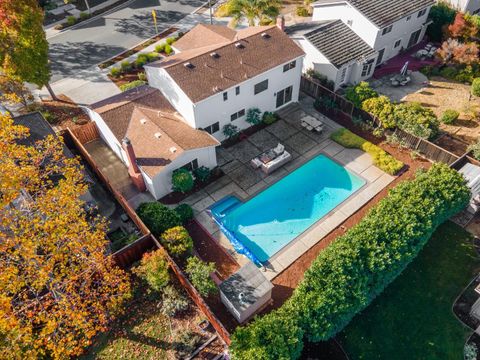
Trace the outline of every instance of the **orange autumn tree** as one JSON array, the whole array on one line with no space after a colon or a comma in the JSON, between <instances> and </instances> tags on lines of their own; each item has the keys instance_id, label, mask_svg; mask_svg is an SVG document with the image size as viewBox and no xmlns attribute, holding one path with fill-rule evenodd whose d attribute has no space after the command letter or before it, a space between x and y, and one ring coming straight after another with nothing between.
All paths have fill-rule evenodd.
<instances>
[{"instance_id":1,"label":"orange autumn tree","mask_svg":"<svg viewBox=\"0 0 480 360\"><path fill-rule=\"evenodd\" d=\"M126 300L130 298L130 285L127 275L113 264L111 257L106 256L106 221L102 218L88 215L82 207L83 203L79 196L87 190L81 166L78 160L64 157L62 143L58 138L51 136L33 146L25 145L23 141L28 135L28 128L14 125L10 116L0 116L0 359L64 358L80 354L97 332L105 330L108 323L120 312Z\"/></svg>"}]
</instances>

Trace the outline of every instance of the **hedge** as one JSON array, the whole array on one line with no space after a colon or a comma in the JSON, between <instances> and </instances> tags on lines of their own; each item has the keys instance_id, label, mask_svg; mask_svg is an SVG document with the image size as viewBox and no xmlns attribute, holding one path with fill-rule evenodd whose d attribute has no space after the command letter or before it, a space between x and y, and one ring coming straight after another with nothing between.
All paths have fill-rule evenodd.
<instances>
[{"instance_id":1,"label":"hedge","mask_svg":"<svg viewBox=\"0 0 480 360\"><path fill-rule=\"evenodd\" d=\"M248 359L253 352L264 354L263 359L299 358L298 344L304 337L312 342L330 339L347 325L356 314L366 308L406 267L417 255L439 225L466 206L470 197L470 192L463 177L456 171L443 164L435 164L427 171L419 172L414 180L405 181L390 191L388 196L382 200L355 226L319 254L305 274L304 278L288 301L278 310L271 313L267 317L259 318L247 326L236 331L232 337L231 353L235 359ZM285 313L295 324L275 328L275 337L288 339L289 343L280 353L278 342L269 342L271 336L268 331L264 331L269 325L284 322Z\"/></svg>"},{"instance_id":2,"label":"hedge","mask_svg":"<svg viewBox=\"0 0 480 360\"><path fill-rule=\"evenodd\" d=\"M173 227L178 226L182 224L181 220L179 216L175 211L168 208L164 205L158 202L148 202L146 203L141 203L136 211L141 220L144 222L148 229L152 232L154 236L158 237L167 230Z\"/></svg>"},{"instance_id":3,"label":"hedge","mask_svg":"<svg viewBox=\"0 0 480 360\"><path fill-rule=\"evenodd\" d=\"M346 129L342 128L331 134L331 139L343 146L349 148L357 148L366 152L372 156L374 165L378 167L389 174L394 175L400 171L404 167L403 163L392 156L379 147L369 142Z\"/></svg>"}]
</instances>

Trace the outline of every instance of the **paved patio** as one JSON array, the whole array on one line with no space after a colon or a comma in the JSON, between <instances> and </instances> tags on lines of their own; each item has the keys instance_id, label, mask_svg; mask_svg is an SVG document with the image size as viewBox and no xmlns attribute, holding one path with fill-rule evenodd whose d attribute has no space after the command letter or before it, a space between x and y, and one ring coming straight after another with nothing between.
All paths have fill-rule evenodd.
<instances>
[{"instance_id":1,"label":"paved patio","mask_svg":"<svg viewBox=\"0 0 480 360\"><path fill-rule=\"evenodd\" d=\"M270 259L265 269L267 278L272 279L285 269L308 250L360 208L395 179L373 166L371 157L362 151L354 149L347 149L329 139L329 135L341 126L313 110L312 99L304 98L300 104L293 104L280 111L281 120L249 137L249 138L226 149L218 147L217 152L218 163L226 175L183 201L193 207L197 221L242 265L248 261L246 257L237 253L231 244L207 212L207 208L224 197L232 194L243 200L248 199L282 178L319 154L325 154L366 180L367 184L350 198L299 236ZM250 160L269 148L276 146L279 142L285 145L286 150L292 154L293 160L268 176L259 170L255 170L249 165ZM300 119L307 114L316 117L325 123L324 133L320 134L307 131L300 124Z\"/></svg>"}]
</instances>

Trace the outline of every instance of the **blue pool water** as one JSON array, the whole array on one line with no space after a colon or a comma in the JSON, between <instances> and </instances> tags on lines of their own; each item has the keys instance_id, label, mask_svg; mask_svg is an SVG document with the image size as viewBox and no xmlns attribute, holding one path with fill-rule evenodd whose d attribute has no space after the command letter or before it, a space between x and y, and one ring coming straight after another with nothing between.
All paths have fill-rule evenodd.
<instances>
[{"instance_id":1,"label":"blue pool water","mask_svg":"<svg viewBox=\"0 0 480 360\"><path fill-rule=\"evenodd\" d=\"M349 197L366 183L365 181L324 155L319 155L295 171L244 203L232 196L227 197L216 203L210 209L212 215L238 251L243 253L256 262L265 262L299 235Z\"/></svg>"}]
</instances>

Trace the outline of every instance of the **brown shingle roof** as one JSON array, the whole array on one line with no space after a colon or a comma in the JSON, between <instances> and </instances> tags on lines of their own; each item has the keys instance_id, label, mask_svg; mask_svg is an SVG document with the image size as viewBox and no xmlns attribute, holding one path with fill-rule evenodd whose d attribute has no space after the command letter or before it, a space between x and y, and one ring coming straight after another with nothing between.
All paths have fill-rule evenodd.
<instances>
[{"instance_id":1,"label":"brown shingle roof","mask_svg":"<svg viewBox=\"0 0 480 360\"><path fill-rule=\"evenodd\" d=\"M157 89L146 86L142 86L106 99L92 105L92 109L101 115L106 124L112 131L119 142L125 137L129 137L137 158L137 163L150 177L154 176L185 151L219 145L218 141L204 131L195 129L189 126Z\"/></svg>"},{"instance_id":2,"label":"brown shingle roof","mask_svg":"<svg viewBox=\"0 0 480 360\"><path fill-rule=\"evenodd\" d=\"M232 42L238 32L225 26L217 25L199 24L174 43L174 47L181 51L207 46L225 44Z\"/></svg>"},{"instance_id":3,"label":"brown shingle roof","mask_svg":"<svg viewBox=\"0 0 480 360\"><path fill-rule=\"evenodd\" d=\"M217 93L234 86L266 71L304 55L303 50L281 30L275 26L258 26L237 31L235 38L227 43L218 43L207 45L202 42L202 46L181 52L165 59L146 66L164 68L172 78L192 101L196 103ZM196 32L195 37L200 36L204 28L198 26L191 30ZM192 64L194 68L188 68L184 65L188 62ZM220 55L216 58L211 56L212 51ZM239 49L235 43L239 43L243 46ZM267 36L262 36L263 32Z\"/></svg>"}]
</instances>

